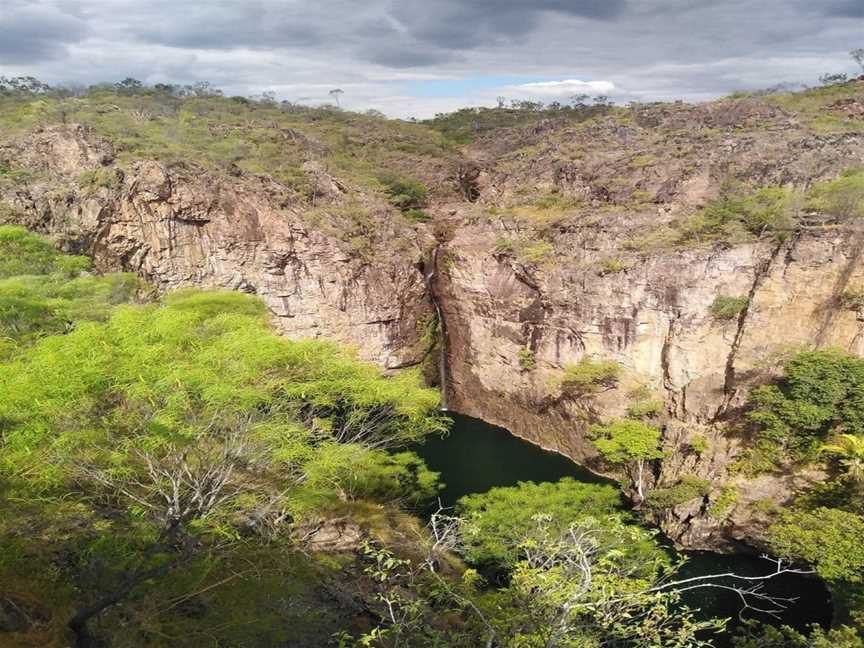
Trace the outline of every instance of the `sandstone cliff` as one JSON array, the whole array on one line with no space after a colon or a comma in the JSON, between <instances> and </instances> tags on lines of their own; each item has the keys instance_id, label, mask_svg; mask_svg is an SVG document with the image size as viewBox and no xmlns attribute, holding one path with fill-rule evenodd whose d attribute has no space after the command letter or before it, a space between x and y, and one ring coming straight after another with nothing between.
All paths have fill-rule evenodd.
<instances>
[{"instance_id":1,"label":"sandstone cliff","mask_svg":"<svg viewBox=\"0 0 864 648\"><path fill-rule=\"evenodd\" d=\"M392 216L381 202L337 180L312 163L304 168L318 191L315 209L288 187L264 176L232 177L189 165L167 165L147 159L122 167L116 166L111 145L81 126L46 127L0 150L0 158L13 159L36 172L35 179L8 192L5 199L10 219L54 235L65 248L92 255L98 270L125 270L138 273L161 290L190 286L230 288L259 295L273 312L275 325L289 336L330 338L356 347L363 358L392 369L416 363L423 351L418 345L418 322L431 315L421 266L429 235ZM87 174L98 174L99 182L86 184ZM356 233L358 218L366 221Z\"/></svg>"},{"instance_id":2,"label":"sandstone cliff","mask_svg":"<svg viewBox=\"0 0 864 648\"><path fill-rule=\"evenodd\" d=\"M286 335L330 337L356 346L362 356L391 369L420 363L429 349L422 335L439 307L445 326L446 387L450 408L494 423L606 473L586 435L589 424L624 413L637 400L661 401L667 455L650 480L668 486L686 474L706 477L714 485L706 496L652 515L678 544L693 548L717 548L741 540L756 542L771 513L766 503L784 503L819 474L795 469L750 478L732 467L750 440L734 424L751 386L775 377L783 355L793 348L836 346L864 356L864 315L840 304L845 290L864 285L864 227L855 219L817 214L798 204L796 224L778 232L735 232L723 237L680 236L688 218L731 186L742 195L770 185L800 191L864 163L864 121L854 108L864 102L864 82L852 82L836 97L725 100L694 107L681 104L632 107L582 122L566 117L538 120L484 136L455 155L399 162L432 188L430 225L409 222L364 184L329 170L310 144L302 169L306 192L262 174L206 169L196 165L119 159L109 139L79 125L47 125L0 144L0 157L33 172L26 182L2 185L2 217L54 235L67 249L93 254L98 268L134 270L161 289L218 285L261 295ZM568 398L554 385L566 366L587 357L615 360L624 370L616 387L588 400ZM734 318L718 319L710 311L717 296L735 296L744 304Z\"/></svg>"}]
</instances>

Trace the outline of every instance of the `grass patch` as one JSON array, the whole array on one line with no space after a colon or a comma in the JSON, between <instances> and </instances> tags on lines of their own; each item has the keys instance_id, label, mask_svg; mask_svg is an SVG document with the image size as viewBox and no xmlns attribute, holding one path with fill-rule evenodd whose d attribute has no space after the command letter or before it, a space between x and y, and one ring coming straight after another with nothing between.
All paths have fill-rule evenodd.
<instances>
[{"instance_id":1,"label":"grass patch","mask_svg":"<svg viewBox=\"0 0 864 648\"><path fill-rule=\"evenodd\" d=\"M523 348L519 350L517 355L520 368L525 371L532 370L536 365L536 361L534 353L531 349Z\"/></svg>"},{"instance_id":2,"label":"grass patch","mask_svg":"<svg viewBox=\"0 0 864 648\"><path fill-rule=\"evenodd\" d=\"M718 295L709 308L709 313L714 319L724 321L730 321L736 319L747 307L749 300L747 296L738 296Z\"/></svg>"},{"instance_id":3,"label":"grass patch","mask_svg":"<svg viewBox=\"0 0 864 648\"><path fill-rule=\"evenodd\" d=\"M668 487L656 488L647 495L646 504L652 508L659 509L671 508L708 495L710 491L710 484L707 480L691 476L685 476L677 483Z\"/></svg>"},{"instance_id":4,"label":"grass patch","mask_svg":"<svg viewBox=\"0 0 864 648\"><path fill-rule=\"evenodd\" d=\"M850 169L845 172L837 179L817 184L808 194L806 207L826 215L842 218L857 218L864 217L864 169Z\"/></svg>"},{"instance_id":5,"label":"grass patch","mask_svg":"<svg viewBox=\"0 0 864 648\"><path fill-rule=\"evenodd\" d=\"M589 358L584 358L577 363L565 365L562 375L555 380L554 386L561 389L564 394L578 397L591 395L605 389L613 388L617 383L621 372L621 366L615 361L596 361Z\"/></svg>"}]
</instances>

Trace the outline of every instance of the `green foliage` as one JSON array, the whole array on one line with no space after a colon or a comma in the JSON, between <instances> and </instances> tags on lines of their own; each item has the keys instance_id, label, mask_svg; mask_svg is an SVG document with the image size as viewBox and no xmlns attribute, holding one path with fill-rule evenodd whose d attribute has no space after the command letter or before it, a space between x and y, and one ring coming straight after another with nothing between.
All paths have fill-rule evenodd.
<instances>
[{"instance_id":1,"label":"green foliage","mask_svg":"<svg viewBox=\"0 0 864 648\"><path fill-rule=\"evenodd\" d=\"M7 225L0 225L0 279L24 275L43 275L58 274L72 276L90 268L90 261L84 257L64 255L57 251L53 245L45 239L29 232L23 227Z\"/></svg>"},{"instance_id":2,"label":"green foliage","mask_svg":"<svg viewBox=\"0 0 864 648\"><path fill-rule=\"evenodd\" d=\"M710 306L709 311L712 317L718 320L728 321L736 319L748 306L749 300L747 296L736 296L718 295Z\"/></svg>"},{"instance_id":3,"label":"green foliage","mask_svg":"<svg viewBox=\"0 0 864 648\"><path fill-rule=\"evenodd\" d=\"M689 438L687 442L688 446L695 452L700 455L704 454L710 448L710 443L708 439L704 434L696 433Z\"/></svg>"},{"instance_id":4,"label":"green foliage","mask_svg":"<svg viewBox=\"0 0 864 648\"><path fill-rule=\"evenodd\" d=\"M734 507L738 502L740 497L740 493L737 486L733 485L725 485L722 488L719 496L713 501L709 510L709 515L716 520L722 520L726 519Z\"/></svg>"},{"instance_id":5,"label":"green foliage","mask_svg":"<svg viewBox=\"0 0 864 648\"><path fill-rule=\"evenodd\" d=\"M131 301L141 288L141 282L129 274L112 274L101 276L75 276L89 267L89 261L83 257L62 255L46 240L21 228L2 225L0 233L0 337L4 342L0 349L0 360L6 356L18 346L30 344L41 336L68 332L81 322L106 320L114 306Z\"/></svg>"},{"instance_id":6,"label":"green foliage","mask_svg":"<svg viewBox=\"0 0 864 648\"><path fill-rule=\"evenodd\" d=\"M646 504L651 507L659 509L670 508L708 495L711 487L707 480L691 476L683 476L679 482L670 487L656 488L649 493L646 499Z\"/></svg>"},{"instance_id":7,"label":"green foliage","mask_svg":"<svg viewBox=\"0 0 864 648\"><path fill-rule=\"evenodd\" d=\"M719 238L737 240L746 235L760 235L767 232L776 234L789 229L795 224L797 205L796 195L788 189L780 187L765 187L745 196L730 193L713 202L681 225L679 237L680 242L709 240Z\"/></svg>"},{"instance_id":8,"label":"green foliage","mask_svg":"<svg viewBox=\"0 0 864 648\"><path fill-rule=\"evenodd\" d=\"M413 210L415 213L425 206L428 198L428 189L423 183L415 179L388 174L378 175L378 180L383 186L391 204L403 211Z\"/></svg>"},{"instance_id":9,"label":"green foliage","mask_svg":"<svg viewBox=\"0 0 864 648\"><path fill-rule=\"evenodd\" d=\"M524 371L531 371L536 365L536 361L534 353L530 348L522 348L517 352L519 367Z\"/></svg>"},{"instance_id":10,"label":"green foliage","mask_svg":"<svg viewBox=\"0 0 864 648\"><path fill-rule=\"evenodd\" d=\"M634 419L648 419L657 417L663 412L663 402L659 400L652 400L644 400L631 404L627 409L627 417Z\"/></svg>"},{"instance_id":11,"label":"green foliage","mask_svg":"<svg viewBox=\"0 0 864 648\"><path fill-rule=\"evenodd\" d=\"M141 287L141 282L131 274L110 274L103 276L88 276L69 279L65 275L16 277L0 280L0 337L26 345L45 335L65 333L81 322L106 320L115 306L132 301Z\"/></svg>"},{"instance_id":12,"label":"green foliage","mask_svg":"<svg viewBox=\"0 0 864 648\"><path fill-rule=\"evenodd\" d=\"M287 475L308 465L311 474L326 474L334 485L357 490L361 487L351 472L339 473L340 459L353 465L378 461L377 475L370 469L370 482L378 493L388 464L368 455L384 444L407 444L444 426L436 414L438 393L420 387L418 377L409 372L390 379L381 378L375 368L360 364L334 346L319 342L291 342L268 331L263 304L238 292L187 292L172 294L162 306L118 308L106 324L85 324L63 338L46 338L0 369L0 385L6 397L0 407L4 438L0 466L6 474L22 477L30 488L63 489L82 478L81 468L119 485L136 483L148 472L147 461L173 465L180 452L187 461L196 456L204 465L219 447L241 443L246 450L267 456L276 484L283 480L277 470ZM358 444L365 451L344 452L339 444ZM418 482L428 488L429 475L418 474Z\"/></svg>"},{"instance_id":13,"label":"green foliage","mask_svg":"<svg viewBox=\"0 0 864 648\"><path fill-rule=\"evenodd\" d=\"M617 419L605 425L593 425L590 430L594 444L605 459L613 463L624 464L642 460L650 460L662 458L664 454L660 445L661 434L659 429L641 421L626 419Z\"/></svg>"},{"instance_id":14,"label":"green foliage","mask_svg":"<svg viewBox=\"0 0 864 648\"><path fill-rule=\"evenodd\" d=\"M817 508L809 511L789 511L784 513L780 521L769 529L769 542L774 553L782 557L806 562L814 566L820 575L827 580L854 583L864 583L864 517L839 509Z\"/></svg>"},{"instance_id":15,"label":"green foliage","mask_svg":"<svg viewBox=\"0 0 864 648\"><path fill-rule=\"evenodd\" d=\"M327 170L373 189L381 186L375 177L383 171L399 176L411 173L429 159L446 159L451 148L440 133L424 125L367 114L352 113L328 107L313 108L268 100L223 97L211 88L158 88L142 86L133 92L121 83L92 87L81 96L65 97L60 93L0 93L0 129L8 133L18 133L44 124L82 123L113 144L119 162L126 163L148 158L169 164L180 162L197 164L217 172L267 174L298 194L307 197L315 192L315 181L303 166L310 158L320 162Z\"/></svg>"},{"instance_id":16,"label":"green foliage","mask_svg":"<svg viewBox=\"0 0 864 648\"><path fill-rule=\"evenodd\" d=\"M100 188L113 189L119 186L120 178L116 169L110 168L103 168L82 172L76 179L78 186L86 190L93 191Z\"/></svg>"},{"instance_id":17,"label":"green foliage","mask_svg":"<svg viewBox=\"0 0 864 648\"><path fill-rule=\"evenodd\" d=\"M618 258L607 258L600 262L600 271L602 275L611 274L615 274L627 270L629 266L626 262Z\"/></svg>"},{"instance_id":18,"label":"green foliage","mask_svg":"<svg viewBox=\"0 0 864 648\"><path fill-rule=\"evenodd\" d=\"M733 641L734 648L864 648L864 640L857 633L854 628L847 626L842 626L825 630L816 625L812 626L808 635L803 634L792 628L787 626L776 627L756 622L750 622L740 627Z\"/></svg>"},{"instance_id":19,"label":"green foliage","mask_svg":"<svg viewBox=\"0 0 864 648\"><path fill-rule=\"evenodd\" d=\"M545 118L556 117L564 117L575 122L581 122L614 111L614 107L604 102L593 105L586 104L584 100L580 99L569 105L550 104L548 107L538 102L511 102L510 107L500 106L496 108L481 107L475 108L463 108L450 113L442 113L425 122L432 128L442 133L447 140L457 144L467 144L497 129L526 125Z\"/></svg>"},{"instance_id":20,"label":"green foliage","mask_svg":"<svg viewBox=\"0 0 864 648\"><path fill-rule=\"evenodd\" d=\"M532 241L525 242L517 247L516 252L518 259L525 263L533 265L538 265L547 261L554 251L554 246L547 241Z\"/></svg>"},{"instance_id":21,"label":"green foliage","mask_svg":"<svg viewBox=\"0 0 864 648\"><path fill-rule=\"evenodd\" d=\"M519 557L518 545L524 534L532 525L534 516L544 514L563 530L577 516L593 516L601 518L614 514L623 514L621 497L613 487L581 483L569 478L565 478L555 483L540 483L525 482L513 487L494 488L485 493L466 496L459 501L458 509L467 521L468 531L465 535L465 556L473 565L511 566Z\"/></svg>"},{"instance_id":22,"label":"green foliage","mask_svg":"<svg viewBox=\"0 0 864 648\"><path fill-rule=\"evenodd\" d=\"M807 207L822 213L840 218L853 218L864 217L864 169L849 169L835 180L819 183L812 188L808 195Z\"/></svg>"},{"instance_id":23,"label":"green foliage","mask_svg":"<svg viewBox=\"0 0 864 648\"><path fill-rule=\"evenodd\" d=\"M833 443L823 445L820 449L821 453L833 456L837 460L844 471L846 477L855 484L864 484L864 436L858 436L850 434L842 434L833 439Z\"/></svg>"},{"instance_id":24,"label":"green foliage","mask_svg":"<svg viewBox=\"0 0 864 648\"><path fill-rule=\"evenodd\" d=\"M745 196L730 193L711 203L700 211L678 225L678 243L694 242L698 243L719 239L740 240L749 236L770 233L779 236L794 226L797 218L797 197L791 190L779 187L765 187Z\"/></svg>"},{"instance_id":25,"label":"green foliage","mask_svg":"<svg viewBox=\"0 0 864 648\"><path fill-rule=\"evenodd\" d=\"M404 214L407 219L413 222L420 223L424 223L429 222L432 218L431 214L426 211L422 209L408 209Z\"/></svg>"},{"instance_id":26,"label":"green foliage","mask_svg":"<svg viewBox=\"0 0 864 648\"><path fill-rule=\"evenodd\" d=\"M758 426L760 439L778 448L791 451L794 455L802 455L811 451L832 432L864 433L864 400L862 396L864 385L864 360L835 350L806 352L796 355L785 364L783 380L777 385L764 385L752 391L750 398L751 410L747 416Z\"/></svg>"},{"instance_id":27,"label":"green foliage","mask_svg":"<svg viewBox=\"0 0 864 648\"><path fill-rule=\"evenodd\" d=\"M581 397L589 396L605 388L610 388L616 385L622 368L617 362L604 360L596 361L586 357L582 359L577 363L565 365L563 375L557 380L557 384L565 394Z\"/></svg>"}]
</instances>

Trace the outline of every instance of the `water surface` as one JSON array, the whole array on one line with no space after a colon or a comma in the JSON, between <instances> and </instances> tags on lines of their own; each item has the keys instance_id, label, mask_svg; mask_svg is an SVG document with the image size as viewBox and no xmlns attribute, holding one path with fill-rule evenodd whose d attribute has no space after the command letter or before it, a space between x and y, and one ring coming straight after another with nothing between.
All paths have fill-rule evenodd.
<instances>
[{"instance_id":1,"label":"water surface","mask_svg":"<svg viewBox=\"0 0 864 648\"><path fill-rule=\"evenodd\" d=\"M613 483L586 470L562 455L546 451L514 436L505 430L477 419L451 413L453 424L450 434L443 438L431 438L417 450L432 470L439 472L445 486L440 495L443 506L452 506L461 496L488 491L494 487L515 485L519 481L554 482L566 476L587 483ZM824 584L818 579L797 575L785 575L769 581L765 588L771 595L798 599L779 614L779 619L746 611L745 618L756 618L776 624L786 624L803 631L813 622L827 627L831 618L830 596ZM725 555L703 552L689 552L687 562L680 572L680 578L729 572L747 576L764 575L773 572L772 564L756 556L743 554ZM690 607L700 608L706 617L733 618L730 629L735 627L741 607L740 600L735 593L718 589L701 589L684 594ZM730 633L714 640L717 647L728 646Z\"/></svg>"}]
</instances>

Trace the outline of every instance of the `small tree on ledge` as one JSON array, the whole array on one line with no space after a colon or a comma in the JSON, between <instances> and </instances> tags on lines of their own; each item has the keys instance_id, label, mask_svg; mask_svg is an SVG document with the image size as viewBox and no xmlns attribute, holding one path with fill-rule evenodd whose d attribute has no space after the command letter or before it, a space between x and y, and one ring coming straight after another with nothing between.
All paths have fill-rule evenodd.
<instances>
[{"instance_id":1,"label":"small tree on ledge","mask_svg":"<svg viewBox=\"0 0 864 648\"><path fill-rule=\"evenodd\" d=\"M646 462L664 457L660 440L660 430L644 422L630 419L617 419L604 426L596 425L591 428L595 446L604 458L611 463L624 466L630 473L640 501L644 500L643 482Z\"/></svg>"}]
</instances>

